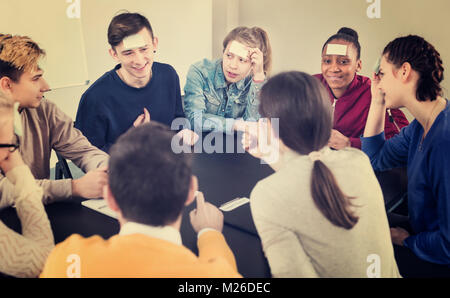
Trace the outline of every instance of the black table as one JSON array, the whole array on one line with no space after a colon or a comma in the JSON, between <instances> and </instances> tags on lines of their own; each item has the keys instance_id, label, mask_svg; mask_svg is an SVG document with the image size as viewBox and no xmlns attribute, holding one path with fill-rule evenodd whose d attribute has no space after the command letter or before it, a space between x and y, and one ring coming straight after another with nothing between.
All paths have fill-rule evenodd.
<instances>
[{"instance_id":1,"label":"black table","mask_svg":"<svg viewBox=\"0 0 450 298\"><path fill-rule=\"evenodd\" d=\"M406 168L397 168L382 172L376 172L377 178L381 186L387 212L390 212L396 209L403 201L407 199L407 188L408 184Z\"/></svg>"},{"instance_id":2,"label":"black table","mask_svg":"<svg viewBox=\"0 0 450 298\"><path fill-rule=\"evenodd\" d=\"M205 199L217 206L238 197L249 197L251 191L258 181L270 175L274 172L267 164L261 164L260 160L253 157L242 149L240 140L241 134L233 135L211 134L206 141L213 140L216 136L222 146L218 146L218 148L224 147L219 153L208 154L206 153L195 154L193 169L195 175L199 176L199 188L205 195ZM376 176L381 186L385 203L386 209L389 212L399 205L406 196L407 188L407 177L405 167L382 172L377 172ZM256 228L252 219L249 204L247 204L229 212L224 212L225 223L233 227L257 236ZM227 148L231 153L225 153Z\"/></svg>"},{"instance_id":3,"label":"black table","mask_svg":"<svg viewBox=\"0 0 450 298\"><path fill-rule=\"evenodd\" d=\"M270 175L274 172L267 164L262 164L260 160L255 158L243 150L240 141L241 133L235 135L209 134L210 138L204 140L209 143L209 139L222 141L222 153L217 153L209 154L204 152L199 154L194 155L193 173L199 178L199 190L203 192L206 200L217 206L239 197L245 197L249 198L252 190L258 181ZM224 217L225 223L236 228L257 236L257 231L252 219L249 203L228 212L224 212Z\"/></svg>"},{"instance_id":4,"label":"black table","mask_svg":"<svg viewBox=\"0 0 450 298\"><path fill-rule=\"evenodd\" d=\"M199 178L199 189L204 193L206 200L217 206L238 197L249 197L251 191L257 182L273 173L272 169L267 165L261 164L259 160L244 152L240 146L240 136L225 136L218 133L215 140L219 140L223 136L223 152L225 152L228 144L228 150L236 153L194 153L193 173ZM270 271L261 246L251 215L249 203L229 212L224 212L225 223L223 233L236 258L239 272L245 277L270 277ZM99 235L106 239L118 233L120 228L117 220L94 211L81 205L81 199L74 198L65 202L58 202L45 207L50 220L56 243L61 242L74 233L87 237L95 235ZM404 170L397 170L377 174L387 205L400 199L405 192L406 188ZM189 212L195 207L195 203L187 207L184 213L181 229L183 244L197 254L197 237L189 222ZM14 208L9 208L0 212L0 218L6 225L19 232L21 227ZM209 137L206 142L214 138Z\"/></svg>"},{"instance_id":5,"label":"black table","mask_svg":"<svg viewBox=\"0 0 450 298\"><path fill-rule=\"evenodd\" d=\"M271 169L266 165L261 165L259 161L246 153L214 154L203 153L194 155L193 172L199 179L200 190L204 192L206 200L217 206L238 196L249 196L251 190L258 180L272 173ZM252 221L248 204L230 212L224 213L225 221L223 232L228 244L235 255L239 272L245 277L253 278L264 277L270 277L270 271L262 250L261 244ZM61 242L74 233L87 237L99 235L106 239L118 233L120 228L118 221L81 205L82 198L72 198L71 200L50 204L45 208L50 220L56 243ZM181 227L181 232L183 244L197 254L197 236L189 223L189 212L195 207L195 203L188 206L185 210ZM17 232L21 231L20 222L14 209L8 208L0 212L0 220ZM246 230L254 231L249 234ZM236 137L230 136L236 141ZM239 143L235 142L235 146Z\"/></svg>"}]
</instances>

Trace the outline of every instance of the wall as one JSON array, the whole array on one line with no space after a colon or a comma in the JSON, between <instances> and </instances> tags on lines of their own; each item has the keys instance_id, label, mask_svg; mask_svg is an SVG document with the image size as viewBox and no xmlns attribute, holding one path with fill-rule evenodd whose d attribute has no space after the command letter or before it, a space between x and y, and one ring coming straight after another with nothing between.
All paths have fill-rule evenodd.
<instances>
[{"instance_id":1,"label":"wall","mask_svg":"<svg viewBox=\"0 0 450 298\"><path fill-rule=\"evenodd\" d=\"M421 0L398 0L392 1L382 0L382 13L380 19L369 19L365 13L369 4L364 0L280 0L276 1L266 0L241 0L239 7L239 24L249 26L259 25L268 31L272 43L274 59L274 71L278 72L288 70L299 69L312 73L320 72L320 59L323 43L341 27L346 26L354 29L359 33L362 50L363 69L361 73L365 75L370 74L373 65L386 44L394 38L408 34L416 34L422 36L436 47L440 52L444 62L450 61L450 40L448 36L448 23L446 19L450 10L450 1L446 0L425 1ZM444 83L445 88L450 88L450 81L447 77Z\"/></svg>"},{"instance_id":2,"label":"wall","mask_svg":"<svg viewBox=\"0 0 450 298\"><path fill-rule=\"evenodd\" d=\"M221 58L223 51L223 41L227 34L236 27L239 26L239 10L240 0L213 0L213 19L212 54L214 59Z\"/></svg>"},{"instance_id":3,"label":"wall","mask_svg":"<svg viewBox=\"0 0 450 298\"><path fill-rule=\"evenodd\" d=\"M266 0L240 0L239 5L239 24L247 26L260 26L268 32L273 48L273 69L274 73L291 70L301 70L312 74L320 72L321 50L324 42L342 26L352 27L359 33L362 52L363 67L361 74L369 76L377 59L388 42L399 36L410 34L416 34L422 36L436 47L440 53L445 65L450 61L450 40L448 36L448 13L450 9L450 1L446 0L425 1L421 0L381 0L381 19L368 19L366 11L370 4L363 0L280 0L276 1ZM443 83L446 97L450 86L450 80L448 74ZM412 116L407 114L408 118L412 120Z\"/></svg>"},{"instance_id":4,"label":"wall","mask_svg":"<svg viewBox=\"0 0 450 298\"><path fill-rule=\"evenodd\" d=\"M320 73L321 49L325 40L343 26L352 27L358 31L362 47L363 75L370 75L373 65L383 48L390 40L405 34L417 34L423 36L437 48L445 63L450 60L450 40L447 35L447 15L450 10L450 1L446 0L425 1L421 0L381 0L381 19L369 19L365 13L370 4L363 0L179 0L82 0L81 17L87 56L88 73L91 83L115 65L109 54L106 34L108 25L112 17L120 10L124 8L132 12L140 12L148 17L159 40L159 48L156 60L173 65L179 74L181 87L184 87L186 73L191 64L203 58L219 58L222 54L222 41L226 34L235 27L241 25L263 27L268 33L273 47L273 73L290 70L301 70L310 73ZM88 86L81 86L48 92L47 97L55 102L70 116L75 118L79 99ZM443 84L447 97L450 86L450 81L447 76ZM71 70L62 65L60 71L63 73ZM2 9L7 2L12 0L0 0ZM72 57L64 57L69 61Z\"/></svg>"},{"instance_id":5,"label":"wall","mask_svg":"<svg viewBox=\"0 0 450 298\"><path fill-rule=\"evenodd\" d=\"M187 71L191 64L203 58L211 58L212 54L212 0L167 0L163 1L157 0L83 0L81 4L81 18L86 49L87 57L88 73L91 84L102 75L113 68L115 64L108 52L109 46L107 42L107 29L111 20L119 11L126 9L131 12L138 12L144 15L149 19L155 34L159 39L158 50L155 61L171 64L177 71L180 77L180 86L184 87ZM75 119L79 99L88 86L61 89L49 92L46 97L57 103L65 113ZM70 71L62 65L61 72Z\"/></svg>"},{"instance_id":6,"label":"wall","mask_svg":"<svg viewBox=\"0 0 450 298\"><path fill-rule=\"evenodd\" d=\"M84 40L82 33L81 19L77 18L69 18L73 11L65 12L68 10L66 1L56 0L41 0L37 1L21 0L0 0L1 7L5 12L0 19L0 24L1 32L16 35L24 35L28 36L39 43L40 47L44 48L47 56L38 62L41 68L46 71L45 77L48 83L54 88L84 84L88 78L87 70ZM61 65L70 71L61 72ZM71 60L66 58L71 56Z\"/></svg>"},{"instance_id":7,"label":"wall","mask_svg":"<svg viewBox=\"0 0 450 298\"><path fill-rule=\"evenodd\" d=\"M91 84L102 75L113 68L115 64L108 52L109 46L107 42L107 28L112 18L120 11L125 9L131 12L138 12L144 15L149 19L155 34L159 40L158 50L155 61L171 64L179 74L181 89L184 86L188 69L191 64L204 58L212 58L212 32L213 24L212 11L212 0L88 0L81 0L81 21L87 59L88 78ZM75 119L78 105L80 98L89 85L59 89L46 93L46 97L56 103L66 114ZM46 0L55 1L59 4L54 6L49 5L49 15L64 14L67 12L58 8L61 1L69 7L74 0ZM67 67L74 58L70 54L60 60L68 62L63 63L59 69L60 73L52 73L53 77L72 71ZM13 7L14 0L0 0L0 8L7 10L9 4ZM51 24L52 19L40 18L42 29ZM58 161L54 153L51 159L51 167ZM56 33L54 37L62 36L64 33ZM79 34L73 38L80 39ZM63 38L60 37L58 42L62 42ZM64 40L68 37L64 34ZM231 13L227 16L235 15Z\"/></svg>"},{"instance_id":8,"label":"wall","mask_svg":"<svg viewBox=\"0 0 450 298\"><path fill-rule=\"evenodd\" d=\"M397 0L393 1L381 0L381 19L369 19L365 13L369 4L364 0L281 0L275 1L269 0L131 0L81 0L81 19L87 56L88 76L91 83L113 67L114 63L108 52L106 36L107 27L112 17L119 11L125 8L133 12L141 12L149 18L160 42L156 61L166 62L174 66L180 76L180 85L184 87L186 73L191 64L203 58L219 58L222 54L222 41L226 34L235 27L241 25L262 27L268 31L273 49L273 73L289 70L301 70L311 73L318 73L320 69L320 50L325 40L342 26L350 26L358 31L362 47L363 75L370 75L373 64L387 42L398 36L411 33L422 35L433 44L441 53L444 63L450 59L450 41L445 34L448 26L446 19L450 4L449 0L433 0L431 6L429 1L417 0ZM79 99L88 86L82 86L51 91L46 97L53 100L71 117L75 117ZM446 78L443 84L447 95L450 86L450 80ZM0 0L3 8L13 0ZM60 70L62 74L71 70L62 65ZM71 61L71 57L65 57L67 61ZM44 17L41 22L47 22Z\"/></svg>"}]
</instances>

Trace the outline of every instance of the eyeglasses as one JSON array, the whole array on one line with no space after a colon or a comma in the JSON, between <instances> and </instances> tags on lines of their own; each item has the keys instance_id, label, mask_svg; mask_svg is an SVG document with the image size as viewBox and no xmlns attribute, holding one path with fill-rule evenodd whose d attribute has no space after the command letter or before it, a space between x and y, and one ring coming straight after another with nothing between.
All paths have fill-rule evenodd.
<instances>
[{"instance_id":1,"label":"eyeglasses","mask_svg":"<svg viewBox=\"0 0 450 298\"><path fill-rule=\"evenodd\" d=\"M20 139L18 135L16 134L14 134L13 144L0 144L0 148L9 148L9 152L12 153L16 151L20 146Z\"/></svg>"}]
</instances>

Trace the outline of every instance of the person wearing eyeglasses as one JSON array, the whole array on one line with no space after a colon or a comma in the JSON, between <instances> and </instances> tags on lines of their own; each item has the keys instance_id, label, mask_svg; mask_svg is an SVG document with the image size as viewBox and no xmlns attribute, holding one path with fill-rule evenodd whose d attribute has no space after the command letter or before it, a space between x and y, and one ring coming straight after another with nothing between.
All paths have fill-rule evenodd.
<instances>
[{"instance_id":1,"label":"person wearing eyeglasses","mask_svg":"<svg viewBox=\"0 0 450 298\"><path fill-rule=\"evenodd\" d=\"M20 142L18 135L13 132L13 107L12 100L6 98L0 92L0 171L6 175L6 179L14 186L12 201L6 201L7 197L0 197L0 208L11 205L15 206L22 228L22 234L17 233L9 228L0 221L0 275L4 274L16 277L37 277L43 269L46 260L55 244L50 224L42 203L43 189L37 185L29 168L24 163L18 150Z\"/></svg>"},{"instance_id":2,"label":"person wearing eyeglasses","mask_svg":"<svg viewBox=\"0 0 450 298\"><path fill-rule=\"evenodd\" d=\"M13 140L14 141L10 143L0 144L0 148L9 148L8 152L10 153L13 153L19 148L20 144L20 140L18 135L14 133ZM7 152L3 152L6 153L8 153Z\"/></svg>"}]
</instances>

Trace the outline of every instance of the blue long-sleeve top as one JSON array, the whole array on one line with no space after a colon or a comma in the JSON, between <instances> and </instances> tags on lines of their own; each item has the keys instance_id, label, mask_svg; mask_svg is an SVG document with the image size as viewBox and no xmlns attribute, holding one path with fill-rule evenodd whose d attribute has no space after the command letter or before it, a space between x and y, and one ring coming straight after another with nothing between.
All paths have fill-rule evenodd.
<instances>
[{"instance_id":1,"label":"blue long-sleeve top","mask_svg":"<svg viewBox=\"0 0 450 298\"><path fill-rule=\"evenodd\" d=\"M121 135L133 126L134 122L139 115L143 114L144 107L150 112L151 120L171 126L172 121L176 118L184 116L181 97L179 78L173 67L167 64L154 62L152 66L152 77L148 84L142 88L131 87L121 80L116 71L120 68L120 64L110 71L106 73L90 86L82 96L78 108L75 125L88 139L93 145L107 152L117 139Z\"/></svg>"},{"instance_id":2,"label":"blue long-sleeve top","mask_svg":"<svg viewBox=\"0 0 450 298\"><path fill-rule=\"evenodd\" d=\"M403 128L397 136L385 141L383 133L372 137L362 138L362 150L369 156L374 170L381 171L397 167L407 166L408 182L408 205L410 221L414 234L405 239L403 244L410 249L421 259L438 264L450 265L450 106L447 100L447 106L438 116L424 139L423 138L424 129L416 119L408 126Z\"/></svg>"}]
</instances>

